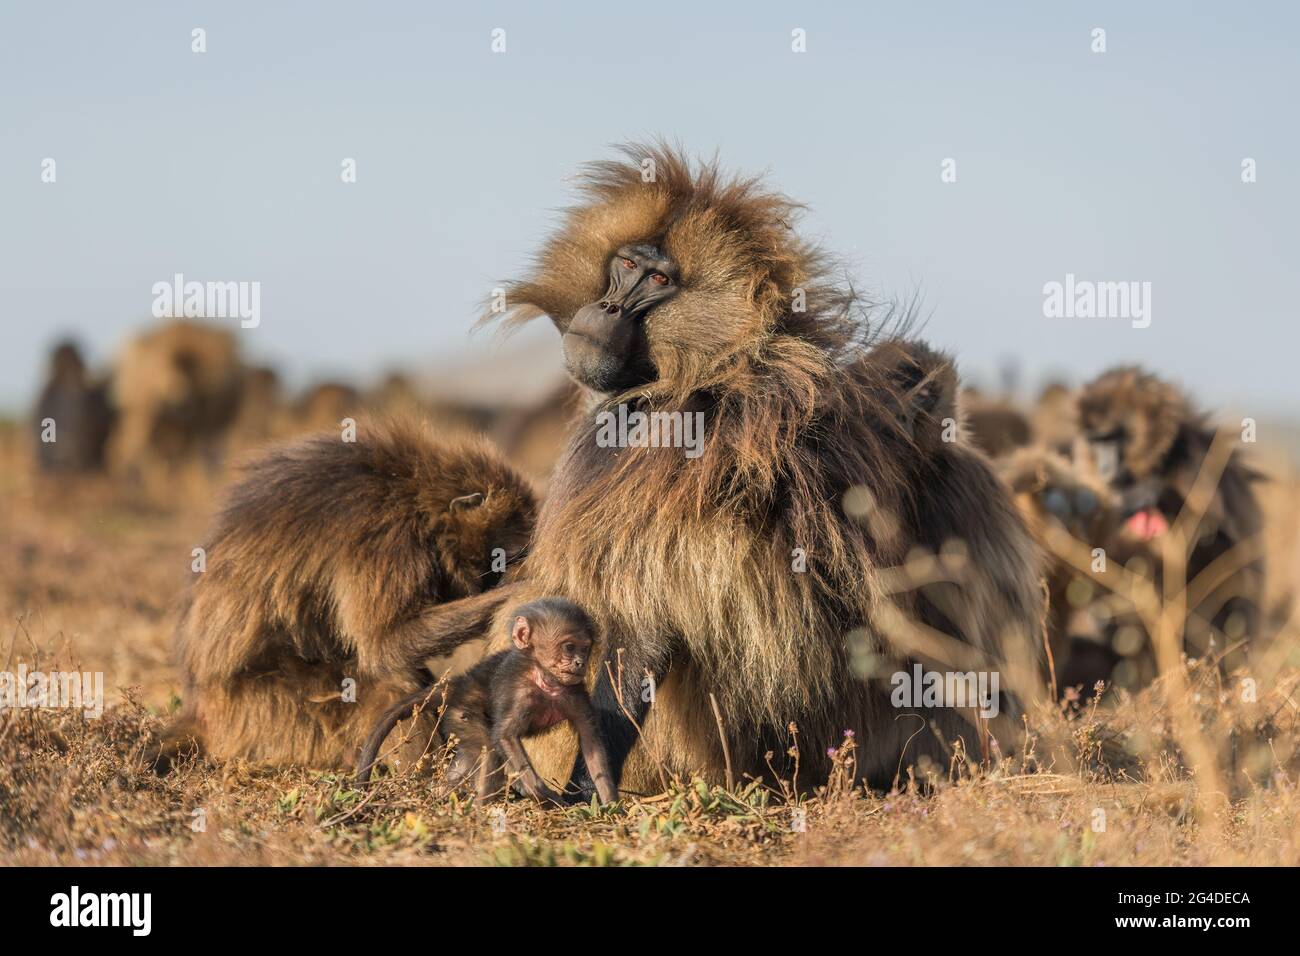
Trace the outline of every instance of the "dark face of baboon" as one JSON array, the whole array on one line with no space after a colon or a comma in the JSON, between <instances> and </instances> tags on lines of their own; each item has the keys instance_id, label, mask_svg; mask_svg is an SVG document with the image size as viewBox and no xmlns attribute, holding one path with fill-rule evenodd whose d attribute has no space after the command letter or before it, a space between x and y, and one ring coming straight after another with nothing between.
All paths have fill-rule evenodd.
<instances>
[{"instance_id":1,"label":"dark face of baboon","mask_svg":"<svg viewBox=\"0 0 1300 956\"><path fill-rule=\"evenodd\" d=\"M512 641L517 648L528 653L543 675L561 685L577 685L584 681L593 641L589 622L571 617L543 617L534 613L535 622L526 615L517 615L512 626Z\"/></svg>"},{"instance_id":2,"label":"dark face of baboon","mask_svg":"<svg viewBox=\"0 0 1300 956\"><path fill-rule=\"evenodd\" d=\"M1099 478L1119 495L1125 517L1149 511L1153 522L1174 517L1182 503L1176 496L1167 495L1169 478L1179 469L1191 465L1196 455L1185 429L1206 430L1203 417L1195 414L1177 388L1137 368L1120 368L1104 374L1084 388L1078 401L1080 431Z\"/></svg>"},{"instance_id":3,"label":"dark face of baboon","mask_svg":"<svg viewBox=\"0 0 1300 956\"><path fill-rule=\"evenodd\" d=\"M592 202L572 209L562 229L544 247L531 278L506 285L507 322L518 323L546 314L561 333L568 368L576 381L599 392L671 393L678 401L724 377L772 333L795 333L814 348L836 351L860 332L852 312L853 294L833 279L823 255L793 234L790 224L798 216L798 205L746 178L729 178L715 167L696 169L688 159L661 146L624 149L630 162L602 162L589 165L580 183Z\"/></svg>"},{"instance_id":4,"label":"dark face of baboon","mask_svg":"<svg viewBox=\"0 0 1300 956\"><path fill-rule=\"evenodd\" d=\"M677 293L677 265L660 248L648 243L638 243L620 247L608 263L609 284L600 300L582 307L574 316L563 336L562 342L566 365L573 378L595 390L607 392L631 388L651 378L654 371L648 354L645 329L651 310Z\"/></svg>"}]
</instances>

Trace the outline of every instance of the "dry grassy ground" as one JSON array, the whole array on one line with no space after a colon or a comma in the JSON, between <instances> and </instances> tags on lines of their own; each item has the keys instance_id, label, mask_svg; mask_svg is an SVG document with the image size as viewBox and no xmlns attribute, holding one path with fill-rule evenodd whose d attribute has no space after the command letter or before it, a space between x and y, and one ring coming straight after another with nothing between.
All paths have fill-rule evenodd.
<instances>
[{"instance_id":1,"label":"dry grassy ground","mask_svg":"<svg viewBox=\"0 0 1300 956\"><path fill-rule=\"evenodd\" d=\"M101 485L37 486L12 430L0 435L0 671L19 667L104 672L109 710L98 720L76 712L26 709L0 712L0 864L793 864L946 865L959 864L1114 865L1300 864L1300 689L1300 645L1293 628L1279 636L1255 662L1261 689L1253 702L1205 666L1191 668L1197 728L1216 751L1224 792L1221 799L1199 788L1181 758L1188 728L1175 726L1161 685L1109 708L1035 713L1026 752L993 769L973 767L958 752L948 767L930 767L928 789L906 783L890 796L852 791L844 783L852 761L851 741L841 752L842 770L802 804L755 783L729 792L685 780L669 792L606 809L547 810L522 802L482 809L445 793L439 782L385 779L363 794L338 777L305 770L272 772L193 763L162 779L143 767L139 753L176 699L169 649L171 607L189 572L190 551L201 539L212 497L202 492L171 508L144 507ZM1267 490L1273 599L1279 602L1299 579L1300 483L1291 475Z\"/></svg>"}]
</instances>

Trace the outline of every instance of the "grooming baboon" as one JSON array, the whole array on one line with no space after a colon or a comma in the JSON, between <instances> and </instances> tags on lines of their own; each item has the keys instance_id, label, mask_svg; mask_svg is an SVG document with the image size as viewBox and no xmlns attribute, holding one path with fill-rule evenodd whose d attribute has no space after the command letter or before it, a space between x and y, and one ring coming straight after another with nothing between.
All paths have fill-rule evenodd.
<instances>
[{"instance_id":1,"label":"grooming baboon","mask_svg":"<svg viewBox=\"0 0 1300 956\"><path fill-rule=\"evenodd\" d=\"M49 376L36 404L34 420L37 463L42 470L75 473L95 471L103 467L111 420L106 384L92 380L75 342L66 341L57 345L51 354Z\"/></svg>"},{"instance_id":2,"label":"grooming baboon","mask_svg":"<svg viewBox=\"0 0 1300 956\"><path fill-rule=\"evenodd\" d=\"M441 729L457 744L448 778L458 784L477 772L477 794L482 799L502 790L502 767L514 774L524 793L538 800L559 801L559 796L539 777L520 741L563 722L574 728L601 801L608 803L618 798L597 729L595 714L584 685L594 640L593 622L578 606L564 599L542 598L511 611L510 636L513 647L490 656L452 680L444 699ZM434 697L435 687L423 687L388 710L365 743L358 764L358 781L366 783L382 742L397 723Z\"/></svg>"},{"instance_id":3,"label":"grooming baboon","mask_svg":"<svg viewBox=\"0 0 1300 956\"><path fill-rule=\"evenodd\" d=\"M274 448L253 463L232 490L205 547L206 569L194 575L175 638L184 685L184 712L172 730L166 752L193 737L205 751L219 758L241 757L264 763L350 767L368 730L387 707L419 685L393 636L432 605L481 592L495 585L526 544L536 510L531 489L485 440L435 441L426 427L409 423L372 424L362 420L353 443L327 433Z\"/></svg>"},{"instance_id":4,"label":"grooming baboon","mask_svg":"<svg viewBox=\"0 0 1300 956\"><path fill-rule=\"evenodd\" d=\"M1108 558L1152 575L1158 585L1162 574L1162 548L1168 532L1178 518L1215 438L1215 428L1179 389L1151 373L1133 366L1108 370L1083 388L1078 398L1079 425L1090 463L1118 500L1120 523L1104 543ZM1186 568L1190 602L1184 636L1185 649L1191 656L1228 652L1223 662L1229 670L1243 662L1246 642L1259 633L1264 567L1261 543L1261 515L1252 485L1261 476L1243 462L1239 449L1234 448L1191 539ZM1145 635L1131 619L1114 627L1113 664L1126 663L1123 683L1140 684L1154 676L1154 665Z\"/></svg>"},{"instance_id":5,"label":"grooming baboon","mask_svg":"<svg viewBox=\"0 0 1300 956\"><path fill-rule=\"evenodd\" d=\"M228 331L191 321L171 321L141 334L126 345L116 361L112 383L112 400L119 416L109 446L111 468L117 473L143 474L164 469L169 472L199 457L211 468L218 463L224 434L238 413L242 386L242 369L234 336Z\"/></svg>"},{"instance_id":6,"label":"grooming baboon","mask_svg":"<svg viewBox=\"0 0 1300 956\"><path fill-rule=\"evenodd\" d=\"M799 208L754 180L727 179L713 165L696 166L665 148L631 148L625 162L595 163L584 178L586 198L542 251L533 277L506 289L513 322L547 314L560 331L568 372L603 399L581 419L555 471L532 547L509 598L556 594L574 599L592 614L608 644L593 696L616 780L643 726L642 745L622 780L629 790L659 785L654 767L721 780L728 760L734 773L793 776L797 741L800 787L828 771L827 746L856 731L859 775L882 787L919 759L944 764L957 737L976 753L983 738L966 710L890 705L890 673L919 660L934 669L1000 670L1005 685L1025 691L1039 666L1041 602L1034 545L1008 495L982 455L954 437L956 379L951 364L920 346L890 341L870 347L851 293L833 278L831 264L791 229ZM600 437L621 402L634 411L703 416L703 443L696 458L660 443L612 447ZM407 649L412 660L481 630L503 596L459 602L454 619L431 613ZM956 579L911 588L895 568L925 553L945 555ZM548 734L533 751L562 780L568 741ZM593 785L580 760L573 778L585 796ZM1015 714L1005 709L996 729L1011 732Z\"/></svg>"}]
</instances>

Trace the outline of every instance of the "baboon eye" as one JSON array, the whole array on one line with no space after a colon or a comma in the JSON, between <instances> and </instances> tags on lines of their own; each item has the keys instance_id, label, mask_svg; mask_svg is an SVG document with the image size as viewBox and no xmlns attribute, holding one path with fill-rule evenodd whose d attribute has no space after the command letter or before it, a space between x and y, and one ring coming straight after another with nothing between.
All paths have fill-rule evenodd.
<instances>
[{"instance_id":1,"label":"baboon eye","mask_svg":"<svg viewBox=\"0 0 1300 956\"><path fill-rule=\"evenodd\" d=\"M657 272L651 274L650 278L657 284L662 286L668 284L670 280L665 274Z\"/></svg>"},{"instance_id":2,"label":"baboon eye","mask_svg":"<svg viewBox=\"0 0 1300 956\"><path fill-rule=\"evenodd\" d=\"M635 269L637 265L635 261L627 258L622 258L621 260L623 267L629 270Z\"/></svg>"}]
</instances>

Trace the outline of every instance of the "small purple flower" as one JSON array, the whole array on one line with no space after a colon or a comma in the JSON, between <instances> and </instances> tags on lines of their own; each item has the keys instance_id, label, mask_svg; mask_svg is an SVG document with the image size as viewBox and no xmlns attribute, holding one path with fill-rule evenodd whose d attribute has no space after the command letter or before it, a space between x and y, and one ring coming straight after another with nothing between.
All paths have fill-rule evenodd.
<instances>
[{"instance_id":1,"label":"small purple flower","mask_svg":"<svg viewBox=\"0 0 1300 956\"><path fill-rule=\"evenodd\" d=\"M827 754L833 757L837 754L836 748L832 747L827 747Z\"/></svg>"},{"instance_id":2,"label":"small purple flower","mask_svg":"<svg viewBox=\"0 0 1300 956\"><path fill-rule=\"evenodd\" d=\"M844 732L844 736L847 738L855 738L855 732L851 729L846 729Z\"/></svg>"}]
</instances>

